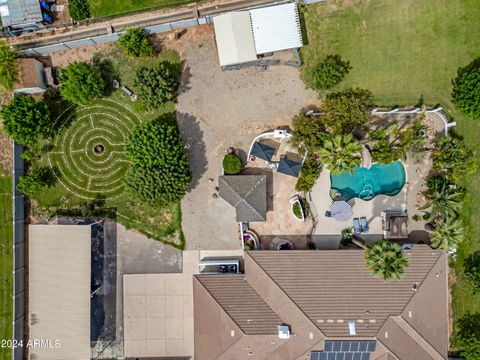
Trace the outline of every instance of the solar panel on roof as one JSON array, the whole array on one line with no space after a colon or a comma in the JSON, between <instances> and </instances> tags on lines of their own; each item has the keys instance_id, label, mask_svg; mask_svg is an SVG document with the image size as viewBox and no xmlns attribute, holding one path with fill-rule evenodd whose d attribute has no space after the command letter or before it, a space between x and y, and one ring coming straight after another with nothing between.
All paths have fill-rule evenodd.
<instances>
[{"instance_id":1,"label":"solar panel on roof","mask_svg":"<svg viewBox=\"0 0 480 360\"><path fill-rule=\"evenodd\" d=\"M328 357L328 353L319 353L319 355L318 360L329 360L327 359Z\"/></svg>"},{"instance_id":2,"label":"solar panel on roof","mask_svg":"<svg viewBox=\"0 0 480 360\"><path fill-rule=\"evenodd\" d=\"M333 351L337 352L342 350L341 349L342 342L339 342L337 341L333 343Z\"/></svg>"},{"instance_id":3,"label":"solar panel on roof","mask_svg":"<svg viewBox=\"0 0 480 360\"><path fill-rule=\"evenodd\" d=\"M352 341L350 346L350 350L349 351L351 352L358 351L359 343L358 341Z\"/></svg>"},{"instance_id":4,"label":"solar panel on roof","mask_svg":"<svg viewBox=\"0 0 480 360\"><path fill-rule=\"evenodd\" d=\"M362 358L360 359L365 360L370 360L370 353L366 352L364 353L362 353Z\"/></svg>"},{"instance_id":5,"label":"solar panel on roof","mask_svg":"<svg viewBox=\"0 0 480 360\"><path fill-rule=\"evenodd\" d=\"M342 342L341 345L341 351L348 352L350 349L350 342Z\"/></svg>"},{"instance_id":6,"label":"solar panel on roof","mask_svg":"<svg viewBox=\"0 0 480 360\"><path fill-rule=\"evenodd\" d=\"M363 341L359 343L359 350L357 351L363 352L367 351L368 344L367 342L363 342Z\"/></svg>"},{"instance_id":7,"label":"solar panel on roof","mask_svg":"<svg viewBox=\"0 0 480 360\"><path fill-rule=\"evenodd\" d=\"M343 360L353 360L353 353L350 352L345 354L345 359Z\"/></svg>"},{"instance_id":8,"label":"solar panel on roof","mask_svg":"<svg viewBox=\"0 0 480 360\"><path fill-rule=\"evenodd\" d=\"M337 360L344 360L345 358L345 354L347 353L343 352L337 352L336 359Z\"/></svg>"},{"instance_id":9,"label":"solar panel on roof","mask_svg":"<svg viewBox=\"0 0 480 360\"><path fill-rule=\"evenodd\" d=\"M370 352L375 352L376 348L376 341L369 341L368 344L367 351Z\"/></svg>"},{"instance_id":10,"label":"solar panel on roof","mask_svg":"<svg viewBox=\"0 0 480 360\"><path fill-rule=\"evenodd\" d=\"M353 360L361 360L362 354L362 353L355 352L357 353L353 353Z\"/></svg>"},{"instance_id":11,"label":"solar panel on roof","mask_svg":"<svg viewBox=\"0 0 480 360\"><path fill-rule=\"evenodd\" d=\"M324 347L324 351L327 352L328 352L333 350L333 342L331 341L325 341Z\"/></svg>"}]
</instances>

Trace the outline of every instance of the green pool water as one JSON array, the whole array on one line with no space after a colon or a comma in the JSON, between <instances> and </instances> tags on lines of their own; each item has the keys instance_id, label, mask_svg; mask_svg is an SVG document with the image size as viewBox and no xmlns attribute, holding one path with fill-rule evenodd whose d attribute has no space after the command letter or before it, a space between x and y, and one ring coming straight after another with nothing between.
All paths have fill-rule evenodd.
<instances>
[{"instance_id":1,"label":"green pool water","mask_svg":"<svg viewBox=\"0 0 480 360\"><path fill-rule=\"evenodd\" d=\"M331 174L331 193L334 200L340 199L345 200L349 200L355 197L365 200L371 200L376 196L382 194L392 196L398 194L405 184L406 178L405 168L401 162L394 162L388 165L375 164L369 169L359 167L355 167L353 175L348 172L333 176Z\"/></svg>"}]
</instances>

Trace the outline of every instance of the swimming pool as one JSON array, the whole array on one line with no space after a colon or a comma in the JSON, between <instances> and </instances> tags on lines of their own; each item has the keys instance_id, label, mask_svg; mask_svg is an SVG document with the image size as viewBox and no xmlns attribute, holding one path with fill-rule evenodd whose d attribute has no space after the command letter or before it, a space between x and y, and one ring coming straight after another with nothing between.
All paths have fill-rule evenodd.
<instances>
[{"instance_id":1,"label":"swimming pool","mask_svg":"<svg viewBox=\"0 0 480 360\"><path fill-rule=\"evenodd\" d=\"M388 165L378 164L372 165L370 169L356 166L353 174L347 172L334 176L331 175L331 197L335 200L349 200L355 197L365 200L371 200L376 196L381 194L393 196L399 193L405 184L406 179L406 175L404 167L402 163L397 161Z\"/></svg>"}]
</instances>

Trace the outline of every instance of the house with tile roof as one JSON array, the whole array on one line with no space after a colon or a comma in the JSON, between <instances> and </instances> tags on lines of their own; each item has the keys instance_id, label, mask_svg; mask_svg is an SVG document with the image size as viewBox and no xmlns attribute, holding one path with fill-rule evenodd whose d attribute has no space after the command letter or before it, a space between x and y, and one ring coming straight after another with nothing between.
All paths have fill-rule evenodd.
<instances>
[{"instance_id":1,"label":"house with tile roof","mask_svg":"<svg viewBox=\"0 0 480 360\"><path fill-rule=\"evenodd\" d=\"M252 251L245 254L245 274L199 275L194 276L194 310L195 360L208 360L264 359L273 360L327 360L331 359L354 360L438 360L447 359L448 339L448 304L447 257L443 252L432 249L424 245L415 245L412 250L406 251L410 261L402 280L388 281L373 276L366 267L363 252L358 250L276 252L272 251Z\"/></svg>"}]
</instances>

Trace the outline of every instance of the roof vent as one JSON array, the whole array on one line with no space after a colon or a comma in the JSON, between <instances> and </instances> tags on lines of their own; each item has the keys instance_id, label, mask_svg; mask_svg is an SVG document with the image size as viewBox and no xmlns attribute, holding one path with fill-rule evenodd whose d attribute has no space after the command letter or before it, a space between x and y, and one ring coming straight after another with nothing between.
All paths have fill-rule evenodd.
<instances>
[{"instance_id":1,"label":"roof vent","mask_svg":"<svg viewBox=\"0 0 480 360\"><path fill-rule=\"evenodd\" d=\"M351 320L352 321L348 321L349 333L351 336L355 336L356 334L356 330L355 321Z\"/></svg>"},{"instance_id":2,"label":"roof vent","mask_svg":"<svg viewBox=\"0 0 480 360\"><path fill-rule=\"evenodd\" d=\"M417 291L418 289L418 283L416 283L412 286L412 290L414 291Z\"/></svg>"},{"instance_id":3,"label":"roof vent","mask_svg":"<svg viewBox=\"0 0 480 360\"><path fill-rule=\"evenodd\" d=\"M277 326L278 330L278 337L281 339L289 339L290 337L290 329L288 325L279 325L281 326Z\"/></svg>"}]
</instances>

